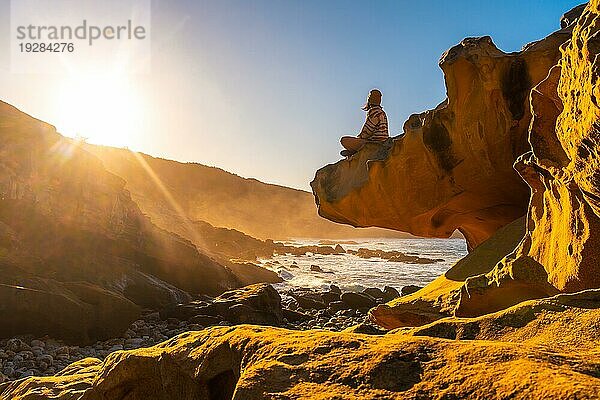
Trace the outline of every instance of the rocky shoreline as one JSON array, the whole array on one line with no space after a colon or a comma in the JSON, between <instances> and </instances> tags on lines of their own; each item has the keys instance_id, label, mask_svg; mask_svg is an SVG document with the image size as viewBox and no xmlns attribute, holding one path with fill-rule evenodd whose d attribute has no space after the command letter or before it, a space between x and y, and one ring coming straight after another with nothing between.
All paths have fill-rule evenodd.
<instances>
[{"instance_id":1,"label":"rocky shoreline","mask_svg":"<svg viewBox=\"0 0 600 400\"><path fill-rule=\"evenodd\" d=\"M378 334L386 333L368 321L368 310L374 306L417 289L419 287L406 287L400 292L393 288L367 288L362 293L344 292L333 284L327 291L317 291L309 289L295 289L279 293L267 284L258 284L227 292L214 299L204 295L189 304L182 304L159 311L153 310L144 310L140 319L134 321L122 336L85 346L71 345L47 336L41 337L26 335L0 340L0 383L32 376L48 376L55 375L72 363L89 357L101 359L116 351L150 347L188 331L197 331L216 326L230 326L244 323L272 325L293 330L319 329L333 331L350 330L357 333ZM246 319L241 319L235 310L241 308ZM225 301L226 297L234 299L229 302Z\"/></svg>"}]
</instances>

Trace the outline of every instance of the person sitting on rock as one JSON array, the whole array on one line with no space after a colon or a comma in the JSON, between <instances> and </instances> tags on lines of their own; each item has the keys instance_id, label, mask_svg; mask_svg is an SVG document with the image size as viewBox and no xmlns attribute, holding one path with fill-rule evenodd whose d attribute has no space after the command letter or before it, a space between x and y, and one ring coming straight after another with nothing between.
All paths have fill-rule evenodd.
<instances>
[{"instance_id":1,"label":"person sitting on rock","mask_svg":"<svg viewBox=\"0 0 600 400\"><path fill-rule=\"evenodd\" d=\"M367 112L366 119L361 131L357 136L343 136L340 141L345 150L340 153L342 156L349 157L356 153L368 142L383 142L389 138L388 123L386 114L381 106L382 94L380 90L376 89L372 89L369 93L366 104L362 109Z\"/></svg>"}]
</instances>

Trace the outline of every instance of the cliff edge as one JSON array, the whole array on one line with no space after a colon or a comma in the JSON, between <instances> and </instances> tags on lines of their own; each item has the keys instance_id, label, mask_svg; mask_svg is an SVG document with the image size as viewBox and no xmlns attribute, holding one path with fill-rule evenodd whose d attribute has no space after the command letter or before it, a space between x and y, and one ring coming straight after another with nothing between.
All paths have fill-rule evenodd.
<instances>
[{"instance_id":1,"label":"cliff edge","mask_svg":"<svg viewBox=\"0 0 600 400\"><path fill-rule=\"evenodd\" d=\"M529 102L529 91L547 76L549 70L560 58L559 46L570 39L572 26L564 28L537 42L527 45L521 52L505 53L498 49L489 36L465 39L442 55L439 65L444 74L448 98L432 110L412 115L404 124L404 133L382 145L370 144L353 157L321 168L311 184L320 215L330 220L359 227L376 226L412 233L417 236L447 238L457 229L465 236L469 250L474 249L501 227L524 215L528 209L529 189L513 168L516 158L529 149L528 128L532 118Z\"/></svg>"}]
</instances>

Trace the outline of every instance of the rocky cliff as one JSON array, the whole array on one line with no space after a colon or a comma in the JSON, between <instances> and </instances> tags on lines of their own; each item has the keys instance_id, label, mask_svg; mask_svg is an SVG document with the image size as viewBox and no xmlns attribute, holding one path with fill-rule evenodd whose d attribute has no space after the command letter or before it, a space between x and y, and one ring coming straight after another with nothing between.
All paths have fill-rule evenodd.
<instances>
[{"instance_id":1,"label":"rocky cliff","mask_svg":"<svg viewBox=\"0 0 600 400\"><path fill-rule=\"evenodd\" d=\"M303 191L243 178L220 169L195 163L183 163L110 147L86 145L87 150L101 159L108 170L125 179L127 188L144 213L150 216L158 226L182 235L200 245L204 245L190 234L190 227L181 223L182 214L187 220L205 222L214 226L237 230L255 238L277 240L301 237L332 238L373 237L407 237L403 233L381 229L366 229L358 230L332 223L319 217L314 208L311 194Z\"/></svg>"},{"instance_id":2,"label":"rocky cliff","mask_svg":"<svg viewBox=\"0 0 600 400\"><path fill-rule=\"evenodd\" d=\"M355 156L320 169L311 183L320 215L333 221L359 226L379 226L427 237L449 237L456 229L464 234L470 251L487 239L498 229L526 213L530 190L512 167L516 158L528 150L527 136L530 122L529 90L547 76L549 70L560 58L559 46L569 39L571 27L565 27L542 40L528 45L520 52L504 53L495 46L490 37L467 38L444 53L439 64L444 74L448 98L434 109L411 116L404 124L404 134L382 145L370 144Z\"/></svg>"},{"instance_id":3,"label":"rocky cliff","mask_svg":"<svg viewBox=\"0 0 600 400\"><path fill-rule=\"evenodd\" d=\"M99 159L81 148L78 144L59 135L54 128L23 113L5 103L0 103L0 320L0 336L24 333L50 334L72 340L85 341L98 337L109 337L122 330L137 317L140 307L158 307L188 299L188 293L217 294L242 284L230 270L197 250L191 242L157 227L142 213L125 188L125 180L105 170Z\"/></svg>"}]
</instances>

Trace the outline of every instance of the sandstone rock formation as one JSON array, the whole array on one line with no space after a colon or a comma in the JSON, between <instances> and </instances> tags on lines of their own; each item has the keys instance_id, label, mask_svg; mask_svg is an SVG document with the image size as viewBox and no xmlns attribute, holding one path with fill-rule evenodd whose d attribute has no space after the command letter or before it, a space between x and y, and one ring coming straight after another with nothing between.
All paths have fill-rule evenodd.
<instances>
[{"instance_id":1,"label":"sandstone rock formation","mask_svg":"<svg viewBox=\"0 0 600 400\"><path fill-rule=\"evenodd\" d=\"M516 158L528 150L527 136L531 115L528 105L530 89L545 78L549 70L560 58L559 46L570 38L570 26L556 32L544 39L528 45L520 52L504 53L495 46L490 37L467 38L443 54L440 61L447 89L447 99L434 109L410 116L404 125L404 134L383 144L370 144L349 160L343 160L320 169L311 183L320 215L333 221L359 226L379 226L427 237L448 237L457 229L464 234L470 251L487 239L498 229L526 213L530 190L512 167Z\"/></svg>"},{"instance_id":2,"label":"sandstone rock formation","mask_svg":"<svg viewBox=\"0 0 600 400\"><path fill-rule=\"evenodd\" d=\"M390 328L423 324L447 315L475 316L507 308L521 301L567 292L600 287L598 236L600 232L598 143L600 139L596 56L599 52L597 3L592 2L578 20L583 8L578 6L563 17L560 30L540 41L525 46L521 52L506 55L493 47L489 38L467 39L444 54L441 65L446 77L449 99L434 110L410 118L405 125L405 135L380 146L373 144L351 159L321 169L312 183L321 214L335 220L363 225L389 226L427 236L444 236L456 227L465 235L472 253L446 274L422 290L372 310L371 317L383 326ZM505 211L516 208L516 193L521 200L530 197L525 233L520 235L514 230L494 238L493 232L519 214ZM514 185L513 166L529 188L529 197ZM485 259L475 252L483 241Z\"/></svg>"},{"instance_id":3,"label":"sandstone rock formation","mask_svg":"<svg viewBox=\"0 0 600 400\"><path fill-rule=\"evenodd\" d=\"M600 338L600 331L594 327L600 316L600 289L591 289L571 294L560 294L546 299L526 301L504 310L474 318L447 318L416 328L401 328L395 331L420 336L426 336L460 340L480 340L514 342L523 342L539 345L550 351L561 352L594 351ZM574 330L573 323L579 324ZM581 333L574 335L575 330Z\"/></svg>"},{"instance_id":4,"label":"sandstone rock formation","mask_svg":"<svg viewBox=\"0 0 600 400\"><path fill-rule=\"evenodd\" d=\"M96 359L82 360L53 377L32 377L0 385L0 396L16 400L58 399L103 400L187 399L192 400L289 398L366 399L501 399L512 398L535 399L591 399L596 397L600 386L598 371L600 360L596 348L599 338L596 326L599 315L600 297L596 291L577 295L525 303L509 310L474 320L446 319L424 327L394 332L384 336L318 331L292 331L276 328L244 326L208 329L186 333L154 347L113 353L103 363ZM488 340L445 340L455 338Z\"/></svg>"},{"instance_id":5,"label":"sandstone rock formation","mask_svg":"<svg viewBox=\"0 0 600 400\"><path fill-rule=\"evenodd\" d=\"M531 188L531 193L526 234L517 249L498 264L490 274L469 278L463 289L457 315L470 316L501 309L523 298L535 298L559 292L571 292L600 287L600 111L599 105L600 93L598 55L600 51L600 14L597 3L593 1L574 25L572 39L562 49L562 56L558 65L551 69L546 79L536 86L531 93L531 107L534 115L531 125L529 139L532 151L519 158L515 166ZM508 299L498 303L499 298Z\"/></svg>"}]
</instances>

